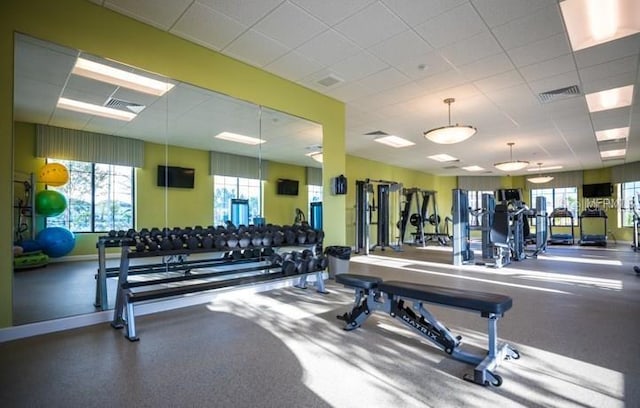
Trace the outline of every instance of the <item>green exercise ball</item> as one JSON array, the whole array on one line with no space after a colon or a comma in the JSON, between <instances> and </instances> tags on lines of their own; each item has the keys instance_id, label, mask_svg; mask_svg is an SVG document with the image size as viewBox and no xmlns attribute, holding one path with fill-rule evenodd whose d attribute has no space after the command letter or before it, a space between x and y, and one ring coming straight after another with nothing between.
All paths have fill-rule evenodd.
<instances>
[{"instance_id":1,"label":"green exercise ball","mask_svg":"<svg viewBox=\"0 0 640 408\"><path fill-rule=\"evenodd\" d=\"M44 190L36 193L36 210L37 214L47 217L53 217L59 215L64 212L67 207L67 200L65 196L58 191L50 190Z\"/></svg>"}]
</instances>

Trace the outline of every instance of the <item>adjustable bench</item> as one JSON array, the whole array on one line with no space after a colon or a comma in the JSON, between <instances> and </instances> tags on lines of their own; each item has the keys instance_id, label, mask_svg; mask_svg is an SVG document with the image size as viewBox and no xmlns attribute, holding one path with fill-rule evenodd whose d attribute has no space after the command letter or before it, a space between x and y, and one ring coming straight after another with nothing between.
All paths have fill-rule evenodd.
<instances>
[{"instance_id":1,"label":"adjustable bench","mask_svg":"<svg viewBox=\"0 0 640 408\"><path fill-rule=\"evenodd\" d=\"M519 352L506 344L498 344L497 331L497 322L512 305L512 299L505 295L397 281L384 281L378 277L350 274L337 274L336 282L355 289L355 302L352 311L337 317L346 322L345 330L353 330L361 326L373 310L379 310L391 315L416 331L454 358L475 366L473 375L465 375L463 379L482 385L501 386L502 378L493 372L498 366L501 359L520 358ZM429 303L476 312L488 319L488 349L486 355L476 355L461 349L461 337L453 335L447 327L439 321L424 307L423 303ZM405 306L406 301L412 302L412 306Z\"/></svg>"}]
</instances>

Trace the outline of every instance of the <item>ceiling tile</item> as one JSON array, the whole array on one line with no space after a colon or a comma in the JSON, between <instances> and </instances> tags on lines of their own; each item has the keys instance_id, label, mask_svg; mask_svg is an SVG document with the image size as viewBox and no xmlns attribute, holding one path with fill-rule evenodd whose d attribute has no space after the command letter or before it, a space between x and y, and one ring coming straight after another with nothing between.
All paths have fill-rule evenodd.
<instances>
[{"instance_id":1,"label":"ceiling tile","mask_svg":"<svg viewBox=\"0 0 640 408\"><path fill-rule=\"evenodd\" d=\"M505 24L492 28L494 34L502 46L507 50L523 46L536 41L542 40L555 34L564 33L563 23L558 5L554 4L520 18L511 21Z\"/></svg>"},{"instance_id":2,"label":"ceiling tile","mask_svg":"<svg viewBox=\"0 0 640 408\"><path fill-rule=\"evenodd\" d=\"M474 81L474 85L482 92L486 94L498 90L522 84L524 83L524 81L520 74L515 70L505 72L479 80Z\"/></svg>"},{"instance_id":3,"label":"ceiling tile","mask_svg":"<svg viewBox=\"0 0 640 408\"><path fill-rule=\"evenodd\" d=\"M171 32L196 43L215 50L219 50L225 47L245 30L248 28L235 20L208 7L202 5L196 2L190 7L186 11L170 31Z\"/></svg>"},{"instance_id":4,"label":"ceiling tile","mask_svg":"<svg viewBox=\"0 0 640 408\"><path fill-rule=\"evenodd\" d=\"M329 68L345 81L351 81L363 78L389 67L390 66L367 51L364 51L330 66Z\"/></svg>"},{"instance_id":5,"label":"ceiling tile","mask_svg":"<svg viewBox=\"0 0 640 408\"><path fill-rule=\"evenodd\" d=\"M296 51L324 65L330 65L355 54L361 51L362 49L339 33L330 29L313 38L309 41L297 48Z\"/></svg>"},{"instance_id":6,"label":"ceiling tile","mask_svg":"<svg viewBox=\"0 0 640 408\"><path fill-rule=\"evenodd\" d=\"M315 0L290 0L328 25L332 26L364 8L376 0L351 0L347 1L341 0L325 0L321 1Z\"/></svg>"},{"instance_id":7,"label":"ceiling tile","mask_svg":"<svg viewBox=\"0 0 640 408\"><path fill-rule=\"evenodd\" d=\"M173 25L184 12L193 0L106 0L104 6L120 13L162 29L167 30L173 26Z\"/></svg>"},{"instance_id":8,"label":"ceiling tile","mask_svg":"<svg viewBox=\"0 0 640 408\"><path fill-rule=\"evenodd\" d=\"M583 87L582 91L586 94L625 86L636 83L637 78L635 72L626 72L620 74L608 76L600 79L596 79L589 81L583 81Z\"/></svg>"},{"instance_id":9,"label":"ceiling tile","mask_svg":"<svg viewBox=\"0 0 640 408\"><path fill-rule=\"evenodd\" d=\"M240 1L218 0L195 0L199 3L206 5L219 12L226 15L247 26L251 26L257 22L281 4L283 0Z\"/></svg>"},{"instance_id":10,"label":"ceiling tile","mask_svg":"<svg viewBox=\"0 0 640 408\"><path fill-rule=\"evenodd\" d=\"M224 53L228 55L258 67L261 67L275 60L279 57L285 54L288 50L285 46L253 30L249 30L240 36L224 49Z\"/></svg>"},{"instance_id":11,"label":"ceiling tile","mask_svg":"<svg viewBox=\"0 0 640 408\"><path fill-rule=\"evenodd\" d=\"M334 28L361 47L366 48L382 41L408 29L406 24L378 2L376 2L334 26Z\"/></svg>"},{"instance_id":12,"label":"ceiling tile","mask_svg":"<svg viewBox=\"0 0 640 408\"><path fill-rule=\"evenodd\" d=\"M412 30L407 30L395 36L381 42L369 48L368 51L390 64L395 65L400 64L406 61L427 53L433 49Z\"/></svg>"},{"instance_id":13,"label":"ceiling tile","mask_svg":"<svg viewBox=\"0 0 640 408\"><path fill-rule=\"evenodd\" d=\"M292 51L272 62L264 67L265 69L282 77L296 81L322 68L323 65L295 51Z\"/></svg>"},{"instance_id":14,"label":"ceiling tile","mask_svg":"<svg viewBox=\"0 0 640 408\"><path fill-rule=\"evenodd\" d=\"M571 53L571 49L565 33L560 33L522 46L507 50L507 53L517 67L527 66L542 61L547 60Z\"/></svg>"},{"instance_id":15,"label":"ceiling tile","mask_svg":"<svg viewBox=\"0 0 640 408\"><path fill-rule=\"evenodd\" d=\"M469 81L458 72L454 70L450 70L434 75L430 76L420 80L416 81L416 84L426 92L435 92L435 91L452 87L458 86Z\"/></svg>"},{"instance_id":16,"label":"ceiling tile","mask_svg":"<svg viewBox=\"0 0 640 408\"><path fill-rule=\"evenodd\" d=\"M607 62L629 56L636 55L640 52L640 33L617 40L609 42L575 52L576 62L579 68L582 68Z\"/></svg>"},{"instance_id":17,"label":"ceiling tile","mask_svg":"<svg viewBox=\"0 0 640 408\"><path fill-rule=\"evenodd\" d=\"M406 83L410 81L410 79L399 71L393 68L385 69L356 82L373 92L378 92L392 88Z\"/></svg>"},{"instance_id":18,"label":"ceiling tile","mask_svg":"<svg viewBox=\"0 0 640 408\"><path fill-rule=\"evenodd\" d=\"M440 49L441 55L453 64L459 66L465 65L483 58L501 53L502 49L489 32L484 32L476 36L456 43Z\"/></svg>"},{"instance_id":19,"label":"ceiling tile","mask_svg":"<svg viewBox=\"0 0 640 408\"><path fill-rule=\"evenodd\" d=\"M529 84L533 92L537 94L571 86L580 84L578 75L576 71L568 72L534 81L528 81Z\"/></svg>"},{"instance_id":20,"label":"ceiling tile","mask_svg":"<svg viewBox=\"0 0 640 408\"><path fill-rule=\"evenodd\" d=\"M403 20L413 26L418 25L466 2L468 0L424 0L418 1L396 0L382 0L383 3Z\"/></svg>"},{"instance_id":21,"label":"ceiling tile","mask_svg":"<svg viewBox=\"0 0 640 408\"><path fill-rule=\"evenodd\" d=\"M474 6L478 11L486 23L491 27L504 24L512 20L520 18L530 14L544 7L555 4L557 0L471 0Z\"/></svg>"},{"instance_id":22,"label":"ceiling tile","mask_svg":"<svg viewBox=\"0 0 640 408\"><path fill-rule=\"evenodd\" d=\"M425 22L415 27L416 31L431 45L436 48L439 48L473 36L488 29L473 7L468 2L461 5Z\"/></svg>"},{"instance_id":23,"label":"ceiling tile","mask_svg":"<svg viewBox=\"0 0 640 408\"><path fill-rule=\"evenodd\" d=\"M478 80L482 78L493 76L497 74L512 70L515 68L509 59L503 52L489 57L484 58L463 66L459 67L459 70L463 76L469 80Z\"/></svg>"},{"instance_id":24,"label":"ceiling tile","mask_svg":"<svg viewBox=\"0 0 640 408\"><path fill-rule=\"evenodd\" d=\"M608 61L604 63L590 66L585 68L579 69L579 74L583 82L590 82L625 73L629 73L636 74L638 67L638 58L636 55Z\"/></svg>"},{"instance_id":25,"label":"ceiling tile","mask_svg":"<svg viewBox=\"0 0 640 408\"><path fill-rule=\"evenodd\" d=\"M452 69L452 66L442 57L438 51L433 51L410 58L398 63L393 63L394 67L406 75L413 79L419 79L438 74L446 71Z\"/></svg>"},{"instance_id":26,"label":"ceiling tile","mask_svg":"<svg viewBox=\"0 0 640 408\"><path fill-rule=\"evenodd\" d=\"M576 69L574 60L572 54L567 54L556 58L533 64L522 67L519 70L523 77L529 82L569 72L575 71Z\"/></svg>"},{"instance_id":27,"label":"ceiling tile","mask_svg":"<svg viewBox=\"0 0 640 408\"><path fill-rule=\"evenodd\" d=\"M265 35L289 47L294 48L312 38L318 34L328 29L328 26L297 6L287 2L285 2L252 27L252 29Z\"/></svg>"},{"instance_id":28,"label":"ceiling tile","mask_svg":"<svg viewBox=\"0 0 640 408\"><path fill-rule=\"evenodd\" d=\"M630 126L631 114L631 107L626 107L597 112L591 114L594 129L606 129ZM630 134L630 138L634 138L635 134Z\"/></svg>"},{"instance_id":29,"label":"ceiling tile","mask_svg":"<svg viewBox=\"0 0 640 408\"><path fill-rule=\"evenodd\" d=\"M371 90L357 83L349 83L326 92L331 96L341 101L345 102L349 102L366 96L371 94L373 92Z\"/></svg>"}]
</instances>

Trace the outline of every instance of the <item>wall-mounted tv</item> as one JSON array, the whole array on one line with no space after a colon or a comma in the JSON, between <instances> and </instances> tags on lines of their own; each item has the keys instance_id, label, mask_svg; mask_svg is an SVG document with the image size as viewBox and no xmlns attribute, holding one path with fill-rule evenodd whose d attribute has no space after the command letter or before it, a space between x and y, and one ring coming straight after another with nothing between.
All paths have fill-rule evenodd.
<instances>
[{"instance_id":1,"label":"wall-mounted tv","mask_svg":"<svg viewBox=\"0 0 640 408\"><path fill-rule=\"evenodd\" d=\"M185 188L194 189L194 183L195 169L172 166L157 165L157 186L162 187Z\"/></svg>"},{"instance_id":2,"label":"wall-mounted tv","mask_svg":"<svg viewBox=\"0 0 640 408\"><path fill-rule=\"evenodd\" d=\"M298 184L299 184L297 180L281 179L277 179L277 194L282 195L287 195L298 196Z\"/></svg>"},{"instance_id":3,"label":"wall-mounted tv","mask_svg":"<svg viewBox=\"0 0 640 408\"><path fill-rule=\"evenodd\" d=\"M584 184L582 187L582 194L583 198L592 198L607 197L611 197L613 191L613 187L611 183L600 183L598 184Z\"/></svg>"},{"instance_id":4,"label":"wall-mounted tv","mask_svg":"<svg viewBox=\"0 0 640 408\"><path fill-rule=\"evenodd\" d=\"M498 189L495 196L498 202L515 201L522 201L522 193L521 189Z\"/></svg>"}]
</instances>

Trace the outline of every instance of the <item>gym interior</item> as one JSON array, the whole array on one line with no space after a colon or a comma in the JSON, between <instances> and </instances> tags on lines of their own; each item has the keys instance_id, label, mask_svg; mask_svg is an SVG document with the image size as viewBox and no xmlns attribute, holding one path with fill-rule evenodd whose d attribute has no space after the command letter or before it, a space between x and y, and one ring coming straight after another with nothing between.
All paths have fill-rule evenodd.
<instances>
[{"instance_id":1,"label":"gym interior","mask_svg":"<svg viewBox=\"0 0 640 408\"><path fill-rule=\"evenodd\" d=\"M154 2L63 0L56 2L29 0L1 4L0 119L2 193L0 239L0 276L0 402L4 406L237 406L319 407L392 406L635 407L640 399L640 261L638 251L640 216L640 160L638 87L631 86L627 107L589 113L586 93L640 83L640 26L631 20L623 37L585 50L570 50L569 20L562 20L575 0L522 2L426 2L422 5L370 0L330 8L304 0L228 2ZM367 143L396 131L382 127L387 119L429 103L422 131L453 121L472 121L478 133L458 144L436 144L426 135L397 134L416 143L403 149L366 147L354 139L365 134ZM389 69L411 81L385 87L385 108L365 92L365 87L391 77L376 77L375 61L383 55L421 65L420 73L401 73L401 63ZM576 80L585 91L564 90L521 105L508 98L513 110L500 108L508 89L521 87L529 93L563 86ZM396 36L407 45L420 38L431 45L415 55L440 55L447 68L381 47ZM148 78L161 89L142 91L122 77L114 84L89 72L94 64ZM319 31L305 39L273 24L278 18L293 19L314 16L300 32ZM529 109L556 127L547 138L518 115ZM478 50L496 41L500 49L484 59L456 46L477 41ZM472 113L486 96L497 113L489 120ZM472 154L433 165L429 155L452 152ZM529 24L542 21L561 30L554 35L541 33ZM365 18L378 19L390 31L363 29ZM442 26L449 40L433 33L453 12L457 26ZM489 69L503 59L524 81L514 80L511 71ZM461 168L480 163L497 168L476 173ZM98 114L73 99L104 105ZM504 35L510 23L523 27L520 34ZM627 134L608 136L598 131L626 128ZM235 135L255 135L242 143L229 139ZM263 33L270 30L279 41L274 46ZM543 144L559 138L564 148ZM499 171L499 164L526 166ZM499 133L483 135L483 124ZM601 153L623 149L611 159Z\"/></svg>"}]
</instances>

